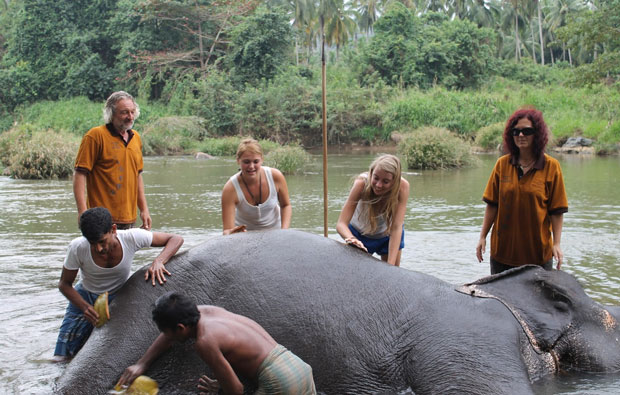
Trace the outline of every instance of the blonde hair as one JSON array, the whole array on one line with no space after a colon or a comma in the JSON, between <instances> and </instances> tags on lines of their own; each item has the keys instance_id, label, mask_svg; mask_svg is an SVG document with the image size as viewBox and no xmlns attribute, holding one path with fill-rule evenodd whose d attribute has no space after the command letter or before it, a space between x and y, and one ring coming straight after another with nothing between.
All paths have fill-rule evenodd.
<instances>
[{"instance_id":1,"label":"blonde hair","mask_svg":"<svg viewBox=\"0 0 620 395\"><path fill-rule=\"evenodd\" d=\"M250 138L244 138L240 143L237 150L236 154L236 158L239 159L247 152L258 154L262 157L263 156L263 152L261 147L257 140Z\"/></svg>"},{"instance_id":2,"label":"blonde hair","mask_svg":"<svg viewBox=\"0 0 620 395\"><path fill-rule=\"evenodd\" d=\"M377 228L377 216L384 215L388 231L391 228L397 207L401 180L401 162L395 155L385 154L377 157L370 165L365 182L361 197L361 201L368 203L362 206L361 216L367 224L363 230L363 233L374 233ZM391 189L387 194L379 196L374 193L371 182L373 175L376 170L381 170L386 172L392 174L394 182ZM379 203L386 202L383 204Z\"/></svg>"}]
</instances>

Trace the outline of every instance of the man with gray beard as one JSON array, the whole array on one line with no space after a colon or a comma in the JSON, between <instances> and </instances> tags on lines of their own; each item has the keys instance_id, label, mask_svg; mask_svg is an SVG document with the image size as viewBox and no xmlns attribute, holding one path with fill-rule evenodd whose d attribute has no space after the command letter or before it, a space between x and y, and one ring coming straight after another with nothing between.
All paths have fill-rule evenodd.
<instances>
[{"instance_id":1,"label":"man with gray beard","mask_svg":"<svg viewBox=\"0 0 620 395\"><path fill-rule=\"evenodd\" d=\"M151 219L146 200L142 173L143 169L142 146L140 135L131 127L140 114L139 106L131 95L121 90L111 94L107 100L103 111L105 125L94 127L84 135L77 155L73 180L73 189L79 217L87 208L104 207L109 210L118 229L127 229L133 227L137 218L137 209L139 209L143 229L151 230Z\"/></svg>"}]
</instances>

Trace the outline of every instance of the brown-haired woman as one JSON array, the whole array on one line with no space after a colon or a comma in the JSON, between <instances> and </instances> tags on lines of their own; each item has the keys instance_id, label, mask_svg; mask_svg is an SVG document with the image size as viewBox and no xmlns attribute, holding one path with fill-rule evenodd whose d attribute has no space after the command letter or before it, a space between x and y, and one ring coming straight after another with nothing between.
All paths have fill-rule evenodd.
<instances>
[{"instance_id":1,"label":"brown-haired woman","mask_svg":"<svg viewBox=\"0 0 620 395\"><path fill-rule=\"evenodd\" d=\"M499 158L488 181L483 197L487 204L479 239L476 249L477 259L482 262L486 244L486 236L492 227L490 259L491 275L514 267L529 264L539 265L548 270L552 270L553 258L557 260L557 270L561 267L563 256L560 244L563 222L563 214L569 210L560 164L557 160L544 153L548 138L548 129L541 112L531 107L515 111L507 121L503 135L505 155Z\"/></svg>"},{"instance_id":2,"label":"brown-haired woman","mask_svg":"<svg viewBox=\"0 0 620 395\"><path fill-rule=\"evenodd\" d=\"M249 230L289 228L292 214L287 184L284 176L278 169L262 166L263 154L262 149L257 141L252 139L244 139L239 145L236 156L240 171L229 179L223 188L221 201L222 209L223 235Z\"/></svg>"}]
</instances>

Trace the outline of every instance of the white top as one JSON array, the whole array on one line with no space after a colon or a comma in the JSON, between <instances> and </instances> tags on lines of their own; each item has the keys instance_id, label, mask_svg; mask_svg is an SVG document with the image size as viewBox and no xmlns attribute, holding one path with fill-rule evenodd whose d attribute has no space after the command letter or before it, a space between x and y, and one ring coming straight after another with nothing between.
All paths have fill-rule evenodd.
<instances>
[{"instance_id":1,"label":"white top","mask_svg":"<svg viewBox=\"0 0 620 395\"><path fill-rule=\"evenodd\" d=\"M67 255L64 262L64 267L69 270L80 270L83 287L88 291L96 294L100 294L107 291L111 293L118 291L130 276L131 266L135 252L144 247L149 247L152 243L153 236L152 232L137 228L126 230L118 230L116 233L121 244L123 255L119 264L111 268L104 268L95 264L91 254L90 244L86 238L82 236L74 239L69 245Z\"/></svg>"},{"instance_id":2,"label":"white top","mask_svg":"<svg viewBox=\"0 0 620 395\"><path fill-rule=\"evenodd\" d=\"M265 172L269 187L269 196L265 202L255 206L247 202L239 183L238 178L241 173L239 172L231 177L230 179L236 191L239 203L237 204L235 212L235 226L246 225L247 230L272 229L281 227L281 223L280 208L275 185L270 167L262 166Z\"/></svg>"},{"instance_id":3,"label":"white top","mask_svg":"<svg viewBox=\"0 0 620 395\"><path fill-rule=\"evenodd\" d=\"M364 228L369 228L369 223L367 219L366 221L366 216L361 214L364 212L368 213L367 206L370 203L360 200L359 200L356 207L355 211L351 219L350 224L363 235L369 238L373 238L377 239L382 238L387 236L388 229L384 215L380 215L376 217L377 228L375 232L371 234L369 233L364 233ZM366 211L362 211L363 208Z\"/></svg>"}]
</instances>

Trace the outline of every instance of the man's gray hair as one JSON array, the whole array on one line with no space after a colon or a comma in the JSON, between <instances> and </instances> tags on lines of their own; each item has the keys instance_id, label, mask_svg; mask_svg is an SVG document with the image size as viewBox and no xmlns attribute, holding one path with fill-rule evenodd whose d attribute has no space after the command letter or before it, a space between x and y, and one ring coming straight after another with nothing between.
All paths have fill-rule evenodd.
<instances>
[{"instance_id":1,"label":"man's gray hair","mask_svg":"<svg viewBox=\"0 0 620 395\"><path fill-rule=\"evenodd\" d=\"M116 108L116 104L121 100L127 99L131 100L134 104L136 108L134 120L139 117L140 113L139 105L132 96L128 93L124 91L118 91L111 94L106 101L105 106L103 110L103 116L105 124L111 123Z\"/></svg>"}]
</instances>

